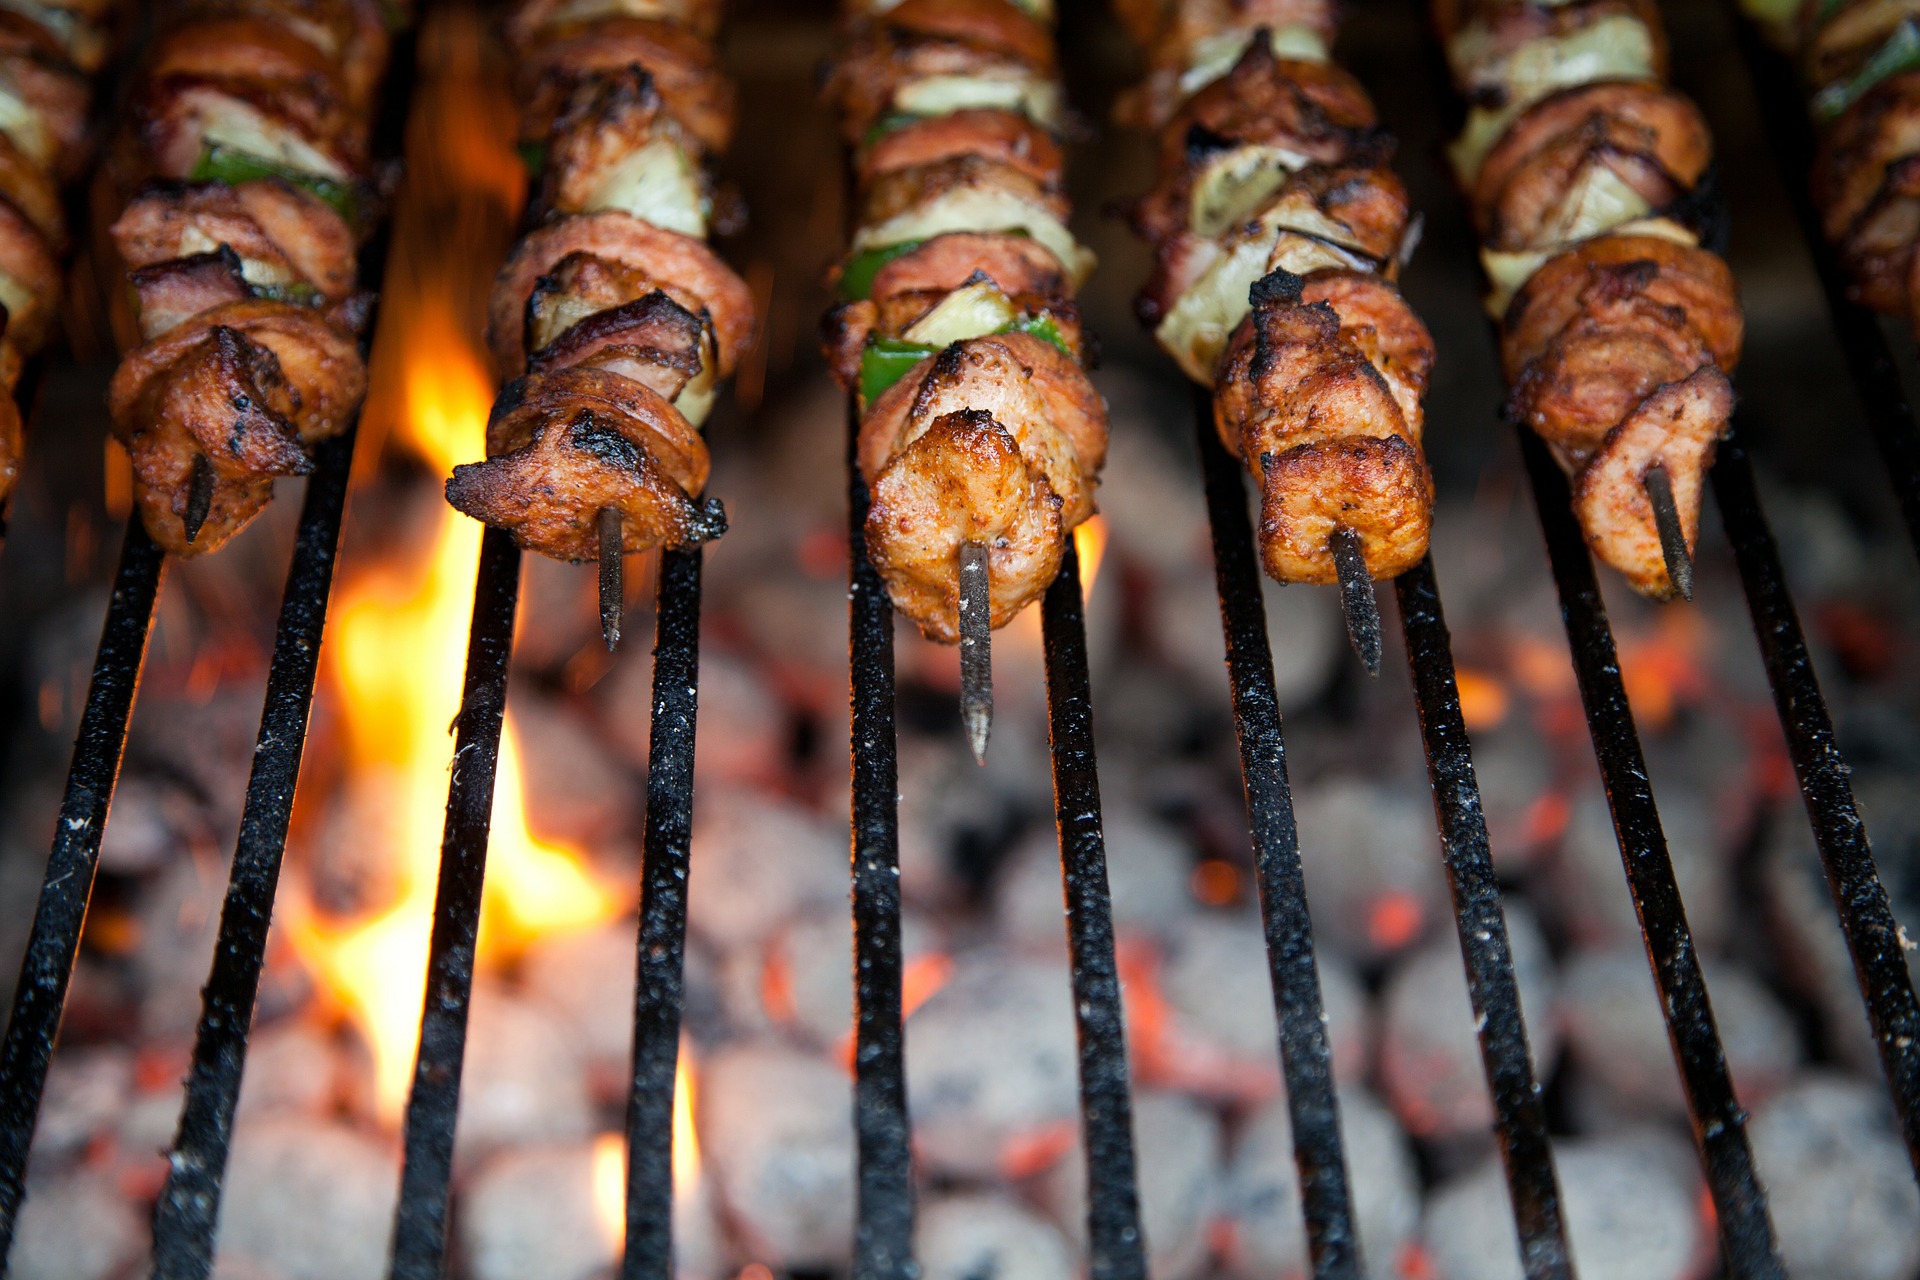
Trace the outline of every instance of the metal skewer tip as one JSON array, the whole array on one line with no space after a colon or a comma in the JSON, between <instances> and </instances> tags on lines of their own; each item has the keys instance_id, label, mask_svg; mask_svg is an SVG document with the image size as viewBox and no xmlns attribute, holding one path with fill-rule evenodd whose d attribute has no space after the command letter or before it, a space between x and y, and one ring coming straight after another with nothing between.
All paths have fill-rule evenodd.
<instances>
[{"instance_id":1,"label":"metal skewer tip","mask_svg":"<svg viewBox=\"0 0 1920 1280\"><path fill-rule=\"evenodd\" d=\"M1366 566L1359 535L1346 526L1336 526L1330 537L1328 546L1338 574L1342 605L1351 642L1370 675L1377 677L1380 671L1382 646L1381 621L1373 580Z\"/></svg>"},{"instance_id":2,"label":"metal skewer tip","mask_svg":"<svg viewBox=\"0 0 1920 1280\"><path fill-rule=\"evenodd\" d=\"M601 621L604 641L609 652L617 650L620 640L624 601L623 558L623 534L619 512L614 507L603 507L597 513L599 539L599 587Z\"/></svg>"},{"instance_id":3,"label":"metal skewer tip","mask_svg":"<svg viewBox=\"0 0 1920 1280\"><path fill-rule=\"evenodd\" d=\"M977 763L984 765L993 712L991 657L991 617L988 548L980 542L963 542L959 557L959 617L961 672L961 710L969 745Z\"/></svg>"},{"instance_id":4,"label":"metal skewer tip","mask_svg":"<svg viewBox=\"0 0 1920 1280\"><path fill-rule=\"evenodd\" d=\"M183 521L186 542L192 544L203 526L210 510L215 478L210 462L204 454L196 453L193 458Z\"/></svg>"},{"instance_id":5,"label":"metal skewer tip","mask_svg":"<svg viewBox=\"0 0 1920 1280\"><path fill-rule=\"evenodd\" d=\"M1657 462L1644 473L1643 485L1652 510L1666 569L1680 599L1691 601L1693 589L1693 563L1672 489L1670 477L1663 464Z\"/></svg>"}]
</instances>

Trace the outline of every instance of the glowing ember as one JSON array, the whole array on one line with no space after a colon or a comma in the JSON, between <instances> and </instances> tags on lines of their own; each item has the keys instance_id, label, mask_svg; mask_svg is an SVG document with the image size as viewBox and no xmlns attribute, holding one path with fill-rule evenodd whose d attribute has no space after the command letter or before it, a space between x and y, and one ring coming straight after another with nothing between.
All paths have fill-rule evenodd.
<instances>
[{"instance_id":1,"label":"glowing ember","mask_svg":"<svg viewBox=\"0 0 1920 1280\"><path fill-rule=\"evenodd\" d=\"M459 709L481 527L435 503L439 515L425 555L363 569L343 584L330 618L326 654L351 772L393 779L393 894L374 916L344 920L321 917L295 893L287 901L288 934L326 992L364 1034L375 1059L377 1111L391 1124L404 1110L416 1046L448 785L449 729ZM423 83L408 189L396 222L393 277L372 371L368 423L385 426L438 474L481 454L494 388L474 329L458 300L485 288L485 264L503 257L510 220L502 212L504 175L521 173L509 145L512 103L502 103L481 70L481 29L472 15L455 9L421 39L436 69ZM543 840L528 829L514 732L510 720L501 741L481 934L483 959L553 931L586 929L617 914L623 900L595 882L575 851ZM447 225L446 208L479 210Z\"/></svg>"},{"instance_id":2,"label":"glowing ember","mask_svg":"<svg viewBox=\"0 0 1920 1280\"><path fill-rule=\"evenodd\" d=\"M1497 677L1463 666L1456 669L1456 682L1464 722L1469 729L1489 729L1503 722L1509 712L1509 697L1506 689Z\"/></svg>"},{"instance_id":3,"label":"glowing ember","mask_svg":"<svg viewBox=\"0 0 1920 1280\"><path fill-rule=\"evenodd\" d=\"M1095 515L1074 529L1074 542L1079 557L1083 594L1083 599L1090 599L1101 568L1109 536L1106 520L1103 516Z\"/></svg>"}]
</instances>

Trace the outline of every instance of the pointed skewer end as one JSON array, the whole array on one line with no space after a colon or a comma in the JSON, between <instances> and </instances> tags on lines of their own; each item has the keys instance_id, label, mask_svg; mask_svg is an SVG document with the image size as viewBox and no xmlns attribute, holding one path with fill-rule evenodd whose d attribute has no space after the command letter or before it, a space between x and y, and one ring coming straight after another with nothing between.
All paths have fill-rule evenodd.
<instances>
[{"instance_id":1,"label":"pointed skewer end","mask_svg":"<svg viewBox=\"0 0 1920 1280\"><path fill-rule=\"evenodd\" d=\"M1336 526L1329 539L1329 549L1338 574L1342 605L1350 640L1370 675L1377 677L1381 670L1382 626L1373 580L1366 566L1359 535L1345 526Z\"/></svg>"},{"instance_id":2,"label":"pointed skewer end","mask_svg":"<svg viewBox=\"0 0 1920 1280\"><path fill-rule=\"evenodd\" d=\"M195 541L209 515L215 479L210 462L204 454L194 453L185 508L182 518L186 542L190 545Z\"/></svg>"},{"instance_id":3,"label":"pointed skewer end","mask_svg":"<svg viewBox=\"0 0 1920 1280\"><path fill-rule=\"evenodd\" d=\"M969 541L962 544L959 556L959 614L962 718L970 748L977 763L984 767L993 711L991 660L991 616L988 548L982 543Z\"/></svg>"},{"instance_id":4,"label":"pointed skewer end","mask_svg":"<svg viewBox=\"0 0 1920 1280\"><path fill-rule=\"evenodd\" d=\"M623 534L619 512L614 507L603 507L597 513L599 539L599 589L601 622L604 642L610 652L617 650L620 641L624 604L623 556Z\"/></svg>"},{"instance_id":5,"label":"pointed skewer end","mask_svg":"<svg viewBox=\"0 0 1920 1280\"><path fill-rule=\"evenodd\" d=\"M1691 601L1693 592L1693 561L1686 540L1668 472L1663 463L1656 463L1644 473L1643 484L1654 518L1665 566L1676 593L1681 600Z\"/></svg>"}]
</instances>

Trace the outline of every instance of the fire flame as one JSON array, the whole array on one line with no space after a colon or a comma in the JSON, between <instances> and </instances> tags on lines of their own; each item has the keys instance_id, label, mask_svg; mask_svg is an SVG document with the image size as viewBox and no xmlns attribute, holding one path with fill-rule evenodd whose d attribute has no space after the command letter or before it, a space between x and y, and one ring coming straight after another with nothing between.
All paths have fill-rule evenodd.
<instances>
[{"instance_id":1,"label":"fire flame","mask_svg":"<svg viewBox=\"0 0 1920 1280\"><path fill-rule=\"evenodd\" d=\"M617 1252L625 1241L626 1176L627 1152L624 1134L603 1133L595 1141L592 1153L592 1192L596 1220L603 1234ZM683 1043L676 1062L672 1124L672 1183L675 1200L683 1202L694 1194L701 1176L701 1157L695 1122L695 1086L689 1051Z\"/></svg>"},{"instance_id":2,"label":"fire flame","mask_svg":"<svg viewBox=\"0 0 1920 1280\"><path fill-rule=\"evenodd\" d=\"M438 504L437 524L424 556L387 559L344 582L329 622L327 673L338 698L348 766L356 776L383 773L397 784L387 860L395 867L391 897L372 916L335 920L290 894L287 933L325 992L362 1031L374 1056L376 1112L390 1124L402 1115L411 1078L421 1012L451 754L449 730L459 708L481 526ZM479 19L456 7L422 36L423 79L410 156L417 156L396 225L393 258L366 419L390 432L439 475L481 454L495 385L460 301L486 285L476 266L502 258L511 217L481 217L479 226L447 223L446 209L500 209L504 173L525 182L510 148L512 108L481 72ZM510 719L501 739L481 929L481 961L556 931L585 929L616 915L623 898L595 881L576 851L542 839L528 828L515 731Z\"/></svg>"}]
</instances>

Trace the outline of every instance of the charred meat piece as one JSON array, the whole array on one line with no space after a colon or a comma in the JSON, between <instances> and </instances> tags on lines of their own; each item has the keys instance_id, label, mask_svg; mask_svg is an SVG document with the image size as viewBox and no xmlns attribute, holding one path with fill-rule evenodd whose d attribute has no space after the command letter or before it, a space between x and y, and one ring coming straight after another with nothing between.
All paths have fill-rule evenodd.
<instances>
[{"instance_id":1,"label":"charred meat piece","mask_svg":"<svg viewBox=\"0 0 1920 1280\"><path fill-rule=\"evenodd\" d=\"M1886 312L1915 311L1917 299L1908 286L1920 240L1920 70L1893 76L1881 82L1841 114L1820 141L1813 168L1812 191L1829 241L1834 244L1862 303Z\"/></svg>"},{"instance_id":2,"label":"charred meat piece","mask_svg":"<svg viewBox=\"0 0 1920 1280\"><path fill-rule=\"evenodd\" d=\"M143 188L109 230L122 260L130 270L227 247L237 256L247 282L268 297L280 292L285 300L340 301L353 291L356 269L353 235L342 216L322 199L281 180L270 178L230 185L223 182L159 182Z\"/></svg>"},{"instance_id":3,"label":"charred meat piece","mask_svg":"<svg viewBox=\"0 0 1920 1280\"><path fill-rule=\"evenodd\" d=\"M527 0L514 6L505 24L509 40L521 47L555 35L577 31L610 18L626 17L657 21L683 27L709 42L717 33L723 6L708 0Z\"/></svg>"},{"instance_id":4,"label":"charred meat piece","mask_svg":"<svg viewBox=\"0 0 1920 1280\"><path fill-rule=\"evenodd\" d=\"M646 70L631 67L582 82L552 127L543 170L543 206L551 213L577 214L611 210L629 213L664 229L700 238L706 233L711 200L710 184L698 161L701 152L697 141L671 118Z\"/></svg>"},{"instance_id":5,"label":"charred meat piece","mask_svg":"<svg viewBox=\"0 0 1920 1280\"><path fill-rule=\"evenodd\" d=\"M850 145L859 145L894 117L938 116L965 108L990 108L1016 111L1051 129L1062 123L1053 51L1047 31L1009 0L905 0L874 19L833 68L826 91L841 109L843 133Z\"/></svg>"},{"instance_id":6,"label":"charred meat piece","mask_svg":"<svg viewBox=\"0 0 1920 1280\"><path fill-rule=\"evenodd\" d=\"M1046 189L1058 189L1063 176L1064 156L1057 142L1045 129L1016 112L993 108L971 108L904 123L879 135L862 148L855 168L863 187L869 187L886 175L968 157L1013 169Z\"/></svg>"},{"instance_id":7,"label":"charred meat piece","mask_svg":"<svg viewBox=\"0 0 1920 1280\"><path fill-rule=\"evenodd\" d=\"M1192 148L1217 149L1223 139L1230 145L1264 145L1296 153L1306 161L1340 163L1378 126L1374 109L1362 86L1347 73L1333 64L1281 59L1265 44L1254 42L1227 74L1192 95L1160 131L1160 164L1164 173L1185 162Z\"/></svg>"},{"instance_id":8,"label":"charred meat piece","mask_svg":"<svg viewBox=\"0 0 1920 1280\"><path fill-rule=\"evenodd\" d=\"M520 99L525 105L520 136L529 143L544 144L552 127L585 82L637 66L647 73L669 116L708 151L723 150L732 131L735 107L732 85L720 72L711 46L691 31L662 22L639 18L611 18L580 28L570 28L537 39L523 48L518 74Z\"/></svg>"},{"instance_id":9,"label":"charred meat piece","mask_svg":"<svg viewBox=\"0 0 1920 1280\"><path fill-rule=\"evenodd\" d=\"M150 342L204 311L253 297L243 276L239 259L230 248L223 246L217 251L150 264L133 270L127 277L135 295L141 338Z\"/></svg>"},{"instance_id":10,"label":"charred meat piece","mask_svg":"<svg viewBox=\"0 0 1920 1280\"><path fill-rule=\"evenodd\" d=\"M685 546L719 536L725 525L717 510L696 501L706 482L709 464L705 443L666 399L636 381L600 369L572 368L524 377L503 392L489 425L487 462L457 466L447 485L447 500L458 509L490 525L509 530L521 546L564 561L585 561L599 558L598 512L609 507L620 514L624 550L635 553L657 545Z\"/></svg>"}]
</instances>

